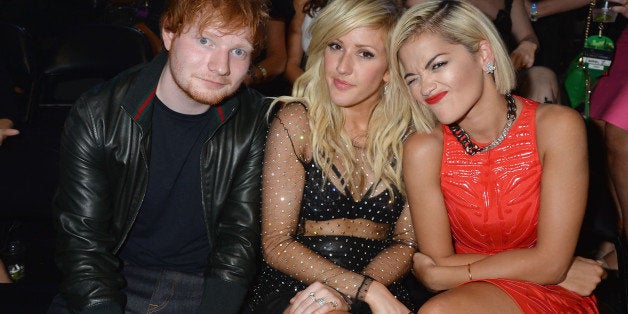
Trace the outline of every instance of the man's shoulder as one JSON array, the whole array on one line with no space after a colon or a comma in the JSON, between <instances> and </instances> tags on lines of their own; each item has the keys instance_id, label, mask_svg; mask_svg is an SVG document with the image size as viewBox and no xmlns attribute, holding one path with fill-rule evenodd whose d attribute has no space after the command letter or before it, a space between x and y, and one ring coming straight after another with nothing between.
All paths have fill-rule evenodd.
<instances>
[{"instance_id":1,"label":"man's shoulder","mask_svg":"<svg viewBox=\"0 0 628 314\"><path fill-rule=\"evenodd\" d=\"M135 67L123 72L122 72L110 80L103 82L91 88L81 95L75 105L83 106L98 105L102 105L101 102L113 103L113 101L124 95L129 91L136 88L140 88L139 86L135 86L134 82L138 80L139 74L141 70L141 67Z\"/></svg>"},{"instance_id":2,"label":"man's shoulder","mask_svg":"<svg viewBox=\"0 0 628 314\"><path fill-rule=\"evenodd\" d=\"M226 103L231 106L238 107L238 114L244 113L248 116L256 116L265 115L269 109L270 99L255 89L254 89L244 85L233 95L231 100Z\"/></svg>"},{"instance_id":3,"label":"man's shoulder","mask_svg":"<svg viewBox=\"0 0 628 314\"><path fill-rule=\"evenodd\" d=\"M243 85L234 96L237 98L237 102L242 106L247 106L251 107L258 108L262 106L266 103L266 98L268 98L255 89L247 86Z\"/></svg>"},{"instance_id":4,"label":"man's shoulder","mask_svg":"<svg viewBox=\"0 0 628 314\"><path fill-rule=\"evenodd\" d=\"M113 78L98 85L85 92L73 105L79 110L88 110L93 112L110 113L114 111L125 111L124 108L128 107L127 111L133 111L140 107L145 100L149 98L156 82L154 84L146 78L144 70L147 64L143 64L131 68L118 74Z\"/></svg>"}]
</instances>

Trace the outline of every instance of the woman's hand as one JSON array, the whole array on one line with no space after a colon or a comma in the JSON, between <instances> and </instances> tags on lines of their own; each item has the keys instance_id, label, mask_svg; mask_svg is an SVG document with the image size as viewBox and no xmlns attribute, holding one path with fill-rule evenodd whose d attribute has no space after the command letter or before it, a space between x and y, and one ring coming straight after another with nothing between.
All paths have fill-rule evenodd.
<instances>
[{"instance_id":1,"label":"woman's hand","mask_svg":"<svg viewBox=\"0 0 628 314\"><path fill-rule=\"evenodd\" d=\"M628 18L628 0L610 0L608 1L613 2L617 4L618 5L613 6L611 9L616 12L623 15L624 17Z\"/></svg>"},{"instance_id":2,"label":"woman's hand","mask_svg":"<svg viewBox=\"0 0 628 314\"><path fill-rule=\"evenodd\" d=\"M437 267L435 261L430 257L426 255L419 252L415 252L413 256L413 266L412 271L416 278L419 279L424 286L433 292L437 291L437 289L434 289L433 284L430 278L431 270L433 270Z\"/></svg>"},{"instance_id":3,"label":"woman's hand","mask_svg":"<svg viewBox=\"0 0 628 314\"><path fill-rule=\"evenodd\" d=\"M19 131L13 128L13 122L9 119L3 118L1 119L0 120L0 145L2 145L3 141L8 137L18 135Z\"/></svg>"},{"instance_id":4,"label":"woman's hand","mask_svg":"<svg viewBox=\"0 0 628 314\"><path fill-rule=\"evenodd\" d=\"M559 285L566 289L577 293L582 296L589 296L595 289L602 279L606 277L606 273L602 267L602 262L580 257L576 257L573 262L569 270L565 279Z\"/></svg>"},{"instance_id":5,"label":"woman's hand","mask_svg":"<svg viewBox=\"0 0 628 314\"><path fill-rule=\"evenodd\" d=\"M393 296L391 292L382 284L374 280L370 285L364 301L368 304L373 314L408 314L412 312Z\"/></svg>"},{"instance_id":6,"label":"woman's hand","mask_svg":"<svg viewBox=\"0 0 628 314\"><path fill-rule=\"evenodd\" d=\"M535 53L538 46L537 44L531 41L527 40L522 40L519 44L515 50L513 50L510 56L515 69L520 70L518 69L530 68L534 64L535 58Z\"/></svg>"},{"instance_id":7,"label":"woman's hand","mask_svg":"<svg viewBox=\"0 0 628 314\"><path fill-rule=\"evenodd\" d=\"M290 307L283 313L295 314L312 313L322 314L337 311L349 311L350 307L340 293L334 289L326 285L319 282L315 282L303 290L298 292L290 301Z\"/></svg>"}]
</instances>

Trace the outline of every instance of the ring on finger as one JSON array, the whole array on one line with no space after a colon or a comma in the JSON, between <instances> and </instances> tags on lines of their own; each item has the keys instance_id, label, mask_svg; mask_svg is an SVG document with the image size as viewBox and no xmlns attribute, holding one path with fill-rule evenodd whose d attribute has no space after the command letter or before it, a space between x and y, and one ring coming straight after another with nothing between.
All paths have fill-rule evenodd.
<instances>
[{"instance_id":1,"label":"ring on finger","mask_svg":"<svg viewBox=\"0 0 628 314\"><path fill-rule=\"evenodd\" d=\"M338 304L335 300L333 300L329 302L335 310L336 307L337 309Z\"/></svg>"},{"instance_id":2,"label":"ring on finger","mask_svg":"<svg viewBox=\"0 0 628 314\"><path fill-rule=\"evenodd\" d=\"M327 303L324 298L316 298L314 301L318 303L319 305L323 306Z\"/></svg>"}]
</instances>

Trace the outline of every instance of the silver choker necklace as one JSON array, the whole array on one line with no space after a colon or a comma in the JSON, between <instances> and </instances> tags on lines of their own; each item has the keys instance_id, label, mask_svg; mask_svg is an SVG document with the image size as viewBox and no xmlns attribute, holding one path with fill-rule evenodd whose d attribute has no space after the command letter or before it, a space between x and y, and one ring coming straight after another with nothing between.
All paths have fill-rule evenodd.
<instances>
[{"instance_id":1,"label":"silver choker necklace","mask_svg":"<svg viewBox=\"0 0 628 314\"><path fill-rule=\"evenodd\" d=\"M487 145L481 148L476 144L472 142L468 133L456 123L449 124L448 127L456 138L461 144L466 153L470 155L474 155L478 152L485 152L499 145L506 137L510 129L516 118L516 109L515 101L511 94L506 94L505 96L508 108L506 125L497 138Z\"/></svg>"}]
</instances>

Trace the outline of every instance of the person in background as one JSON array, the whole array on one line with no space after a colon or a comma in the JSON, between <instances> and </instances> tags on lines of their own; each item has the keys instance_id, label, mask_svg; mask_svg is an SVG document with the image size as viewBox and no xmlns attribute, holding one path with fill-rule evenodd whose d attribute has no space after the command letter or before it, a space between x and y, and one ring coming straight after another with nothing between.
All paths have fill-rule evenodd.
<instances>
[{"instance_id":1,"label":"person in background","mask_svg":"<svg viewBox=\"0 0 628 314\"><path fill-rule=\"evenodd\" d=\"M287 38L287 59L285 73L284 75L292 85L300 75L303 74L307 58L307 52L312 36L310 32L310 27L314 18L322 8L328 4L329 0L293 0L294 14L288 29ZM401 1L397 1L401 6Z\"/></svg>"},{"instance_id":2,"label":"person in background","mask_svg":"<svg viewBox=\"0 0 628 314\"><path fill-rule=\"evenodd\" d=\"M515 85L515 73L507 52L493 23L476 7L465 1L430 1L412 6L400 19L391 36L391 92L407 98L404 103L434 117L439 122L431 132L411 134L404 147L403 175L420 252L414 255L414 274L430 289L441 292L425 303L418 313L441 312L516 313L568 312L597 313L596 300L591 294L605 272L598 261L573 257L586 204L588 175L586 134L583 119L576 111L564 106L540 103L509 94Z\"/></svg>"},{"instance_id":3,"label":"person in background","mask_svg":"<svg viewBox=\"0 0 628 314\"><path fill-rule=\"evenodd\" d=\"M564 12L577 9L590 4L592 0L573 0L569 1L559 0L540 0L536 1L530 0L524 0L524 7L531 20L537 20L541 18Z\"/></svg>"},{"instance_id":4,"label":"person in background","mask_svg":"<svg viewBox=\"0 0 628 314\"><path fill-rule=\"evenodd\" d=\"M285 72L285 76L292 85L299 76L303 74L305 66L306 56L307 50L311 40L311 35L309 29L313 19L322 8L327 5L328 0L293 0L293 5L295 12L288 29L287 38L287 60Z\"/></svg>"},{"instance_id":5,"label":"person in background","mask_svg":"<svg viewBox=\"0 0 628 314\"><path fill-rule=\"evenodd\" d=\"M262 163L267 126L264 96L242 84L255 51L261 45L268 16L265 1L255 0L234 2L199 0L169 1L162 14L161 25L165 49L149 63L126 71L110 81L85 93L73 106L66 121L61 141L59 187L53 202L54 227L57 232L56 262L62 273L60 292L49 309L50 313L68 312L111 313L161 311L187 313L237 313L256 272L260 239L259 216Z\"/></svg>"},{"instance_id":6,"label":"person in background","mask_svg":"<svg viewBox=\"0 0 628 314\"><path fill-rule=\"evenodd\" d=\"M287 55L286 50L286 30L294 14L292 4L290 0L274 0L270 2L270 20L267 26L266 35L266 43L265 48L260 57L253 63L249 69L245 84L252 86L267 96L279 96L289 93L291 85L283 76L286 66Z\"/></svg>"},{"instance_id":7,"label":"person in background","mask_svg":"<svg viewBox=\"0 0 628 314\"><path fill-rule=\"evenodd\" d=\"M566 72L570 61L574 59L577 53L581 50L582 40L579 33L584 25L581 21L585 9L579 9L590 3L590 0L574 0L566 1L544 0L534 1L524 0L525 15L530 21L538 38L540 47L536 53L535 64L553 70L545 74L557 76L558 82L558 89L560 97L555 99L554 102L569 105L569 100L563 86ZM526 80L526 87L532 90L537 89L543 89L543 85L547 85L547 79ZM545 72L540 72L541 76Z\"/></svg>"},{"instance_id":8,"label":"person in background","mask_svg":"<svg viewBox=\"0 0 628 314\"><path fill-rule=\"evenodd\" d=\"M628 82L628 63L625 55L628 51L628 26L625 26L617 41L614 59L607 76L602 76L598 81L591 96L590 116L603 133L607 156L608 170L612 193L623 224L623 231L626 238L628 238L628 88L626 82ZM610 8L628 19L628 0L609 0L617 5Z\"/></svg>"},{"instance_id":9,"label":"person in background","mask_svg":"<svg viewBox=\"0 0 628 314\"><path fill-rule=\"evenodd\" d=\"M409 272L415 247L413 231L401 181L400 157L404 138L408 135L412 112L408 105L393 101L386 88L388 77L388 34L403 9L393 0L339 0L328 3L315 17L311 25L312 34L306 71L294 83L292 97L279 97L274 104L280 106L270 127L265 156L262 189L262 239L263 265L252 295L250 311L257 313L324 313L334 311L350 311L354 313L408 313L408 308L414 309L409 293L401 284L401 279Z\"/></svg>"},{"instance_id":10,"label":"person in background","mask_svg":"<svg viewBox=\"0 0 628 314\"><path fill-rule=\"evenodd\" d=\"M618 57L623 55L627 49L628 35L628 29L625 25L626 21L621 21L619 16L617 21L606 28L608 30L616 26L624 29L617 41L613 63L608 75L600 78L591 95L591 106L590 115L596 126L601 132L605 147L605 154L611 194L614 199L620 219L623 223L622 229L625 237L628 237L628 207L628 183L626 179L628 172L628 145L628 115L626 111L628 100L626 96L628 90L624 86L627 79L628 68L624 58ZM538 19L577 9L591 4L591 0L577 0L571 1L551 0L533 1L525 0L527 11L531 18ZM612 244L604 241L597 253L600 258L605 260L605 268L618 269L616 252ZM628 18L628 0L609 0L612 10Z\"/></svg>"}]
</instances>

